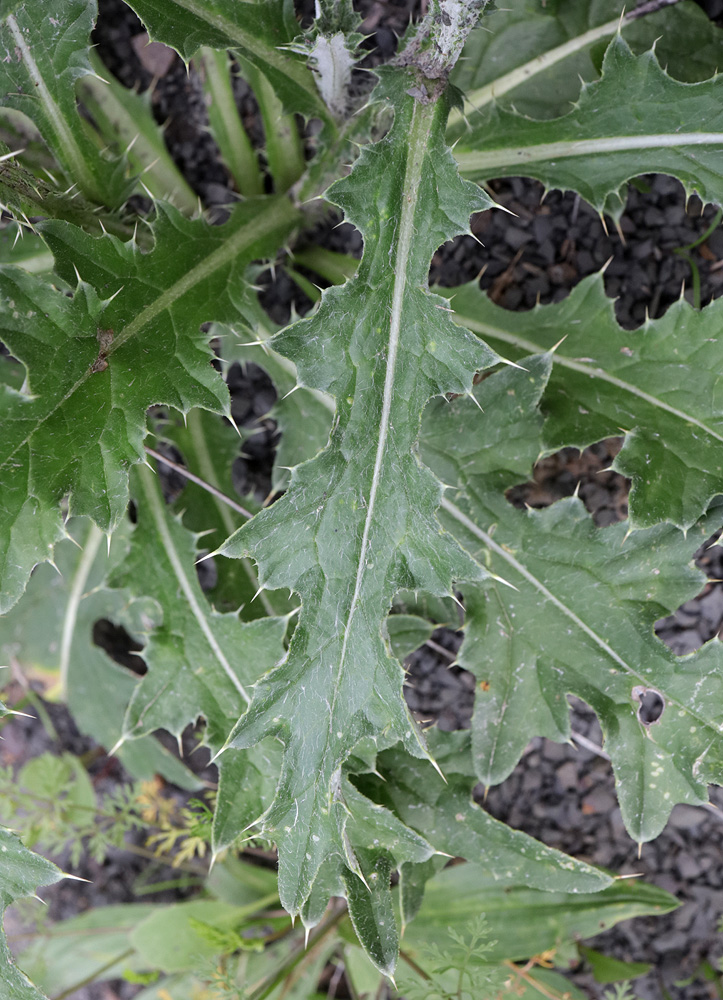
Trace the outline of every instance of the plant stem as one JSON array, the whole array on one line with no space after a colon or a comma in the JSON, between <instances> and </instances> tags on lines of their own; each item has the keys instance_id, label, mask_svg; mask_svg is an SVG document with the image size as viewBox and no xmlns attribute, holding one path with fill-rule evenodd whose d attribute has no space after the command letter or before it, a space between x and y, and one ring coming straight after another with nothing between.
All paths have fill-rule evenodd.
<instances>
[{"instance_id":1,"label":"plant stem","mask_svg":"<svg viewBox=\"0 0 723 1000\"><path fill-rule=\"evenodd\" d=\"M697 309L701 309L701 292L700 273L697 264L689 252L706 241L718 227L723 217L723 210L718 209L712 222L702 234L691 243L683 247L675 248L673 252L687 261L691 269L693 284L693 306Z\"/></svg>"},{"instance_id":2,"label":"plant stem","mask_svg":"<svg viewBox=\"0 0 723 1000\"><path fill-rule=\"evenodd\" d=\"M265 978L259 986L248 994L247 1000L263 1000L271 994L277 985L283 981L291 970L324 939L329 935L347 915L346 907L342 907L324 924L320 925L315 932L311 934L306 948L299 946L294 952L279 965L275 971Z\"/></svg>"},{"instance_id":3,"label":"plant stem","mask_svg":"<svg viewBox=\"0 0 723 1000\"><path fill-rule=\"evenodd\" d=\"M210 100L208 111L210 122L223 159L235 181L241 196L248 197L260 195L264 192L263 174L259 166L258 157L244 128L234 98L229 57L227 51L220 51L207 47L201 47L199 61L204 73L204 84Z\"/></svg>"},{"instance_id":4,"label":"plant stem","mask_svg":"<svg viewBox=\"0 0 723 1000\"><path fill-rule=\"evenodd\" d=\"M185 467L167 458L154 449L148 446L144 446L145 452L172 469L190 481L198 485L225 504L248 519L254 517L252 513L229 497L216 487L192 473Z\"/></svg>"},{"instance_id":5,"label":"plant stem","mask_svg":"<svg viewBox=\"0 0 723 1000\"><path fill-rule=\"evenodd\" d=\"M198 409L194 409L188 415L187 424L195 454L196 466L200 471L203 478L195 478L194 482L212 493L221 520L228 537L233 534L237 526L228 508L234 509L248 519L253 515L229 498L221 491L211 452ZM240 563L250 582L254 593L259 591L259 580L251 560L245 557ZM262 589L259 594L259 599L267 615L274 616L276 611L266 592Z\"/></svg>"},{"instance_id":6,"label":"plant stem","mask_svg":"<svg viewBox=\"0 0 723 1000\"><path fill-rule=\"evenodd\" d=\"M32 689L28 689L28 699L36 712L47 734L51 740L58 742L59 740L58 734L47 711L40 698Z\"/></svg>"},{"instance_id":7,"label":"plant stem","mask_svg":"<svg viewBox=\"0 0 723 1000\"><path fill-rule=\"evenodd\" d=\"M640 7L619 17L610 20L587 31L519 66L488 84L470 92L465 98L463 110L453 109L449 116L448 127L455 125L469 115L531 80L536 75L549 69L566 58L586 48L601 39L613 35L622 27L636 19L678 2L680 0L650 0Z\"/></svg>"},{"instance_id":8,"label":"plant stem","mask_svg":"<svg viewBox=\"0 0 723 1000\"><path fill-rule=\"evenodd\" d=\"M524 981L527 986L538 992L549 1000L564 1000L563 995L558 992L551 991L529 974L528 966L520 967L510 960L503 960L503 964L515 973L516 977Z\"/></svg>"},{"instance_id":9,"label":"plant stem","mask_svg":"<svg viewBox=\"0 0 723 1000\"><path fill-rule=\"evenodd\" d=\"M115 956L98 969L93 972L55 996L52 1000L64 1000L83 987L92 983L101 976L105 972L126 958L134 954L135 950L133 947L127 949L119 955Z\"/></svg>"},{"instance_id":10,"label":"plant stem","mask_svg":"<svg viewBox=\"0 0 723 1000\"><path fill-rule=\"evenodd\" d=\"M425 972L407 952L400 948L399 955L420 977L426 981L431 981L431 977Z\"/></svg>"},{"instance_id":11,"label":"plant stem","mask_svg":"<svg viewBox=\"0 0 723 1000\"><path fill-rule=\"evenodd\" d=\"M255 66L239 55L242 74L252 89L256 98L264 127L268 168L274 183L274 189L277 194L286 193L304 172L304 159L303 146L294 115L285 113L282 104L265 75Z\"/></svg>"},{"instance_id":12,"label":"plant stem","mask_svg":"<svg viewBox=\"0 0 723 1000\"><path fill-rule=\"evenodd\" d=\"M679 0L648 0L636 8L626 13L624 21L628 22L653 13L668 6L671 6L679 2Z\"/></svg>"}]
</instances>

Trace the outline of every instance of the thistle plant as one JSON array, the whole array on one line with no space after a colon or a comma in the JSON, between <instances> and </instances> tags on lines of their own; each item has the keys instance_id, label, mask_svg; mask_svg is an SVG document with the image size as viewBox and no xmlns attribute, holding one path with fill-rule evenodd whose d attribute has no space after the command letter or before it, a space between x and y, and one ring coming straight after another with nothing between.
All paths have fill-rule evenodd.
<instances>
[{"instance_id":1,"label":"thistle plant","mask_svg":"<svg viewBox=\"0 0 723 1000\"><path fill-rule=\"evenodd\" d=\"M625 14L618 0L512 0L503 12L486 0L431 0L369 92L355 84L361 35L351 0L318 0L314 22L303 30L288 0L131 0L147 31L204 74L212 128L240 198L219 225L194 206L143 100L97 78L104 73L88 49L96 0L12 0L0 23L0 176L6 222L21 237L0 264L3 435L0 444L1 645L6 663L51 671L80 728L118 756L139 780L159 773L190 790L198 782L153 736L199 723L220 771L210 840L214 860L254 835L277 845L279 903L318 942L344 918L328 901L342 897L360 945L379 974L394 975L402 928L409 941L446 858L464 857L477 911L492 911L499 893L519 891L528 915L546 898L564 924L575 906L623 912L661 912L671 902L545 846L491 818L470 794L510 775L531 736L570 738L568 694L584 698L600 718L626 827L639 844L658 836L676 802L705 803L708 783L723 780L719 641L679 660L655 636L653 623L701 589L691 554L721 524L720 304L696 310L683 301L636 331L620 329L598 274L581 282L565 301L514 314L495 306L474 283L441 295L427 286L431 257L442 244L470 231L471 214L496 207L486 181L519 173L577 194L616 221L628 181L643 172L670 172L705 201L723 202L721 82L714 29L694 4L646 4ZM401 592L465 617L458 663L477 678L470 733L423 732L404 703L402 658L431 633L421 615L391 613ZM629 523L599 531L575 497L541 511L516 511L504 497L540 455L624 433L615 468L632 480ZM279 261L320 207L335 207L364 239L362 260L307 254L307 266L334 276L312 314L277 331L258 305L258 261ZM235 497L230 468L239 448L225 376L235 361L260 363L283 396L272 411L282 433L271 505ZM0 870L0 897L5 904L62 875L6 833L10 865ZM267 178L229 101L234 66L253 87L266 128ZM112 661L92 641L100 617L126 629L148 669L141 678ZM180 501L167 505L158 480L159 436L176 448L190 480ZM3 951L0 964L17 1000L39 997ZM657 690L665 709L653 726L638 718L640 693ZM669 39L695 39L695 78ZM304 159L296 115L314 123L312 156ZM152 198L151 214L135 218L128 197L141 189ZM213 585L202 590L195 565L202 556L215 562ZM530 958L507 939L494 967ZM135 154L118 140L135 125L139 139ZM221 927L237 953L238 931Z\"/></svg>"}]
</instances>

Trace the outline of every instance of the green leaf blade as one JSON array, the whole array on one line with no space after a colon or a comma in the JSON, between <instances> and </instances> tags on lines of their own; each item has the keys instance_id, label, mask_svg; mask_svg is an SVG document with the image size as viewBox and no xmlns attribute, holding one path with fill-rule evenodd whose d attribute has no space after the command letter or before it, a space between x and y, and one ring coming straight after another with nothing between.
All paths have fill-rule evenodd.
<instances>
[{"instance_id":1,"label":"green leaf blade","mask_svg":"<svg viewBox=\"0 0 723 1000\"><path fill-rule=\"evenodd\" d=\"M77 80L93 73L87 54L90 35L97 11L96 0L68 0L61 7L46 0L35 0L18 6L0 24L0 50L4 55L0 60L0 104L22 111L32 120L65 171L69 181L95 202L117 207L130 192L120 162L112 163L102 158L84 131L75 100L75 84Z\"/></svg>"},{"instance_id":2,"label":"green leaf blade","mask_svg":"<svg viewBox=\"0 0 723 1000\"><path fill-rule=\"evenodd\" d=\"M595 892L612 884L612 876L590 865L576 860L533 839L523 832L511 829L485 812L472 800L470 776L456 773L460 761L442 758L447 745L457 743L457 755L468 760L470 737L468 733L454 735L462 739L450 740L449 735L437 732L431 748L439 753L445 777L433 773L429 763L414 759L396 748L383 752L378 759L378 769L383 778L367 777L360 780L362 787L372 789L375 797L389 804L410 828L426 832L437 850L448 856L466 858L469 864L484 871L491 884L501 886L522 885L558 892ZM422 865L427 859L421 858L413 863Z\"/></svg>"},{"instance_id":3,"label":"green leaf blade","mask_svg":"<svg viewBox=\"0 0 723 1000\"><path fill-rule=\"evenodd\" d=\"M38 886L52 885L66 876L52 863L26 849L17 837L8 830L0 826L0 856L2 860L0 867L0 922L7 907L19 899L35 895ZM0 975L7 1000L44 1000L42 995L13 962L4 933L0 933Z\"/></svg>"},{"instance_id":4,"label":"green leaf blade","mask_svg":"<svg viewBox=\"0 0 723 1000\"><path fill-rule=\"evenodd\" d=\"M463 57L455 67L452 82L465 92L465 113L472 122L474 110L494 100L535 119L552 118L566 114L579 97L581 82L591 82L599 76L602 49L619 30L636 55L654 45L660 62L675 79L690 82L708 78L717 71L719 64L719 40L716 27L695 4L678 4L635 19L631 19L632 9L621 0L563 0L553 6L531 5L525 0L506 0L504 9L499 9L470 35ZM451 121L459 121L461 116L453 111Z\"/></svg>"},{"instance_id":5,"label":"green leaf blade","mask_svg":"<svg viewBox=\"0 0 723 1000\"><path fill-rule=\"evenodd\" d=\"M653 50L635 57L621 36L614 37L606 52L601 80L584 87L579 100L569 115L549 121L535 121L492 106L481 113L470 132L461 132L455 151L463 175L482 181L494 177L523 175L536 178L548 187L576 191L599 211L609 211L615 203L618 215L624 204L620 191L623 183L644 172L669 173L679 178L688 192L696 191L704 202L723 202L723 177L719 163L723 144L723 115L720 98L721 76L693 84L677 83L661 67Z\"/></svg>"},{"instance_id":6,"label":"green leaf blade","mask_svg":"<svg viewBox=\"0 0 723 1000\"><path fill-rule=\"evenodd\" d=\"M55 547L55 566L45 565L37 567L20 602L0 619L0 656L5 662L15 662L27 677L54 678L56 682L47 696L65 699L79 729L109 751L121 736L124 714L137 681L135 675L112 660L94 641L94 626L101 618L117 622L124 617L132 634L142 628L141 622L127 615L123 595L106 589L107 576L123 558L127 545L127 530L123 525L115 532L109 552L101 532L91 523L81 520L67 524L68 538ZM145 737L119 748L118 755L127 770L137 779L149 780L157 773L181 787L195 789L199 785L194 775L153 738Z\"/></svg>"},{"instance_id":7,"label":"green leaf blade","mask_svg":"<svg viewBox=\"0 0 723 1000\"><path fill-rule=\"evenodd\" d=\"M486 960L525 960L574 937L589 937L633 916L671 912L679 905L675 897L656 886L643 883L619 882L597 893L570 896L520 887L509 889L495 887L487 873L477 866L457 865L446 869L430 881L422 910L405 932L405 949L418 961L424 962L424 947L438 941L440 933L449 926L458 927L481 914L486 916L495 939L485 954Z\"/></svg>"},{"instance_id":8,"label":"green leaf blade","mask_svg":"<svg viewBox=\"0 0 723 1000\"><path fill-rule=\"evenodd\" d=\"M287 16L285 0L264 0L260 4L249 0L179 0L171 7L158 0L133 0L131 5L148 29L151 37L176 49L187 63L203 45L216 49L236 49L265 75L287 108L331 123L331 118L319 95L311 72L300 58L282 47L292 41L300 29L293 16Z\"/></svg>"},{"instance_id":9,"label":"green leaf blade","mask_svg":"<svg viewBox=\"0 0 723 1000\"><path fill-rule=\"evenodd\" d=\"M272 346L296 363L300 384L332 394L337 400L337 415L327 450L293 471L288 493L233 536L220 550L226 555L255 557L261 583L268 588L291 587L303 598L300 616L285 663L256 686L252 705L233 733L229 745L242 749L276 732L287 747L276 801L267 818L267 828L279 842L281 899L291 912L299 912L321 863L339 839L335 802L339 768L359 740L388 730L417 755L426 753L401 696L401 668L389 654L381 629L396 590L416 588L438 595L449 595L453 577L485 575L441 531L435 516L441 487L412 454L421 409L430 395L448 391L468 392L475 369L492 364L497 356L476 346L446 317L443 301L426 293L427 264L439 244L468 226L469 214L487 198L459 180L443 140L445 103L420 104L408 92L411 76L385 74L385 86L397 113L389 137L363 153L348 179L333 186L328 195L364 233L366 251L357 275L344 286L327 291L313 320L297 323L274 339Z\"/></svg>"},{"instance_id":10,"label":"green leaf blade","mask_svg":"<svg viewBox=\"0 0 723 1000\"><path fill-rule=\"evenodd\" d=\"M512 585L463 586L467 612L465 640L457 661L478 678L473 722L473 756L478 777L486 784L496 784L510 773L532 733L565 740L569 731L566 697L571 692L585 701L598 713L613 765L623 817L630 834L641 843L658 835L676 801L700 804L708 795L702 773L717 773L721 747L719 699L721 646L716 642L683 663L654 635L655 622L699 591L703 577L687 565L696 547L719 525L719 509L684 535L666 524L630 534L624 524L597 530L578 499L569 498L541 511L517 512L505 499L501 489L511 484L509 474L489 478L492 449L479 449L479 460L450 440L448 461L457 460L457 498L442 500L449 527L469 551ZM504 398L513 410L515 383L527 383L528 374L512 369L498 373L478 386L477 395L486 414L474 418L470 401L456 400L451 406L469 408L468 418L484 422L478 436L491 441L504 434L505 420L497 420ZM640 695L649 688L658 692L666 705L659 721L647 727L637 716ZM696 692L688 687L691 670L700 678ZM423 449L422 454L434 468L436 460Z\"/></svg>"},{"instance_id":11,"label":"green leaf blade","mask_svg":"<svg viewBox=\"0 0 723 1000\"><path fill-rule=\"evenodd\" d=\"M131 738L163 727L179 738L184 728L202 715L207 723L206 741L213 750L218 750L250 698L247 689L259 675L270 669L282 657L286 618L265 618L243 623L236 614L220 614L207 603L194 570L195 540L178 519L167 512L159 489L149 468L139 469L139 516L130 551L112 581L115 586L141 593L143 601L154 601L158 611L144 653L150 670L139 683L130 702L124 726L124 737ZM150 558L155 571L149 580L146 570Z\"/></svg>"},{"instance_id":12,"label":"green leaf blade","mask_svg":"<svg viewBox=\"0 0 723 1000\"><path fill-rule=\"evenodd\" d=\"M584 278L563 302L516 314L495 306L474 284L455 291L454 303L457 316L492 344L521 356L530 351L549 351L564 337L553 356L553 371L541 405L546 417L543 433L543 446L548 453L566 446L585 447L604 438L625 432L625 440L612 468L633 480L629 501L631 526L637 530L667 521L687 530L704 513L713 497L723 492L722 425L718 381L721 354L718 336L723 305L716 301L699 312L682 300L670 307L664 316L633 331L621 329L616 320L612 301L605 294L601 275Z\"/></svg>"},{"instance_id":13,"label":"green leaf blade","mask_svg":"<svg viewBox=\"0 0 723 1000\"><path fill-rule=\"evenodd\" d=\"M228 414L228 389L210 363L212 354L201 324L210 320L233 321L250 290L244 271L251 260L273 252L298 218L286 201L271 198L246 202L236 208L229 223L218 227L185 219L168 206L160 207L154 250L144 255L134 241L124 244L110 235L96 239L65 223L46 222L40 225L62 273L76 289L72 300L18 268L0 267L0 291L5 307L0 318L0 339L26 368L28 381L21 392L3 386L0 407L6 431L0 452L4 513L1 536L6 539L3 610L16 601L34 563L51 557L50 545L62 535L58 504L67 495L71 514L88 515L108 533L121 521L128 500L128 468L142 459L148 406L162 402L185 412L196 406ZM22 537L32 513L36 519L32 530Z\"/></svg>"}]
</instances>

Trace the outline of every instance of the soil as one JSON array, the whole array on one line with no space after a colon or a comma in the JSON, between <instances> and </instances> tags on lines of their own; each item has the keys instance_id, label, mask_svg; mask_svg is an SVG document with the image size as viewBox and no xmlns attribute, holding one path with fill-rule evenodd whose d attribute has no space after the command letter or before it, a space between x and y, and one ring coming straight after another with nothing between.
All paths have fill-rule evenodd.
<instances>
[{"instance_id":1,"label":"soil","mask_svg":"<svg viewBox=\"0 0 723 1000\"><path fill-rule=\"evenodd\" d=\"M715 985L698 976L701 963L723 956L723 940L715 928L723 906L723 821L715 810L677 806L663 835L639 851L623 828L609 763L600 751L601 736L595 716L582 702L571 703L575 745L561 745L535 738L509 780L490 790L484 806L491 814L557 848L621 874L636 872L678 896L686 904L668 917L630 920L589 943L598 950L625 960L651 962L651 973L635 981L635 993L644 1000L694 1000L718 996ZM550 192L543 202L541 185L519 177L490 183L495 198L515 213L487 212L474 217L472 229L479 241L465 236L441 247L431 264L430 281L449 287L480 276L480 283L503 308L522 309L563 298L580 278L606 265L605 284L621 324L631 329L660 314L682 293L692 297L691 261L676 251L693 243L710 225L716 209L685 198L681 184L669 177L651 176L632 184L619 227L607 225L578 196ZM203 96L197 77L176 57L152 89L152 105L173 157L207 209L222 221L225 206L236 198L207 125ZM621 441L611 438L583 451L567 449L540 462L507 496L515 506L544 506L577 490L600 529L626 516L628 482L608 469ZM462 636L443 628L408 660L407 702L419 718L434 719L445 731L469 726L474 695L474 677L453 664ZM261 423L259 432L248 439L233 471L238 492L267 496L278 431L266 415L276 389L261 368L234 366L229 377L234 415L240 424ZM723 549L702 547L695 560L711 579L699 597L657 624L657 633L679 656L694 650L721 630L723 612ZM90 774L101 785L126 780L119 765L79 734L62 707L47 706L58 738L52 741L37 722L18 718L5 728L4 758L19 763L49 747L94 756ZM91 906L131 900L141 863L129 853L114 851L104 866L86 861L78 872L93 884L62 883L45 893L53 919ZM100 15L94 38L103 61L127 87L150 88L154 78L139 56L142 25L121 0L99 0ZM389 58L410 17L418 16L421 0L363 0L355 5L363 12L370 66ZM312 305L280 266L261 275L262 301L274 321L286 323L293 309L302 314ZM700 274L702 304L723 292L723 227L719 227L689 254ZM330 215L302 239L359 256L362 242L355 229ZM239 76L235 96L245 124L259 147L263 139L253 94ZM143 662L107 622L98 626L96 640L139 671ZM129 1000L138 988L118 981L77 991L72 1000ZM570 971L572 980L593 1000L604 993L582 964ZM696 0L712 19L723 23L723 0ZM313 1L297 4L303 17L313 13ZM723 807L723 792L713 788L711 798ZM674 983L691 975L696 981L683 987Z\"/></svg>"}]
</instances>

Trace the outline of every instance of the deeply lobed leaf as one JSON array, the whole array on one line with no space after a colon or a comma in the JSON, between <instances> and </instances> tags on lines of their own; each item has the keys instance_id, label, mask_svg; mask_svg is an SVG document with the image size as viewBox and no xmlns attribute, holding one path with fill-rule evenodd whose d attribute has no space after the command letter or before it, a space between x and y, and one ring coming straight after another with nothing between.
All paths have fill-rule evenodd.
<instances>
[{"instance_id":1,"label":"deeply lobed leaf","mask_svg":"<svg viewBox=\"0 0 723 1000\"><path fill-rule=\"evenodd\" d=\"M6 908L18 899L34 895L38 886L53 884L66 876L55 865L25 848L19 839L7 829L0 827L0 854L2 861L0 868L0 925ZM0 979L3 989L3 995L9 1000L44 1000L41 993L29 981L13 962L4 934L0 931Z\"/></svg>"},{"instance_id":2,"label":"deeply lobed leaf","mask_svg":"<svg viewBox=\"0 0 723 1000\"><path fill-rule=\"evenodd\" d=\"M54 566L46 565L37 567L20 602L6 615L0 617L0 659L16 665L28 679L51 684L47 697L65 699L79 729L109 750L121 736L124 714L137 680L131 671L114 662L94 640L94 625L102 619L117 623L124 619L133 634L142 629L142 616L128 613L125 596L106 588L107 575L123 559L128 543L128 524L119 526L108 551L101 531L88 521L79 519L68 525L69 537L56 547ZM151 779L157 772L181 787L198 788L198 783L194 775L155 739L149 737L128 743L117 752L125 768L137 779Z\"/></svg>"},{"instance_id":3,"label":"deeply lobed leaf","mask_svg":"<svg viewBox=\"0 0 723 1000\"><path fill-rule=\"evenodd\" d=\"M0 408L4 431L0 452L0 555L2 559L2 611L18 600L34 563L52 558L53 545L63 534L58 503L68 495L70 514L89 515L102 530L110 533L123 516L128 497L128 468L142 458L148 406L164 402L184 412L195 406L228 413L228 390L212 366L208 338L199 327L208 320L233 320L249 288L243 276L249 261L273 251L295 223L296 216L285 201L259 198L237 206L227 224L217 227L185 219L168 206L159 207L154 249L145 255L134 241L125 245L112 236L94 238L67 224L48 221L40 226L54 253L61 276L78 285L72 299L29 274L13 267L0 268L0 339L28 371L23 387L2 386Z\"/></svg>"},{"instance_id":4,"label":"deeply lobed leaf","mask_svg":"<svg viewBox=\"0 0 723 1000\"><path fill-rule=\"evenodd\" d=\"M485 195L459 179L443 138L447 101L418 102L414 75L405 71L384 73L383 92L395 109L394 126L384 140L365 150L347 179L334 185L327 195L364 234L365 252L357 275L344 286L326 292L316 315L287 329L274 339L273 347L296 363L300 383L334 395L338 407L328 447L315 459L294 469L287 494L229 539L220 551L231 556L252 556L258 563L261 583L270 588L291 587L300 595L303 608L285 662L255 686L252 704L232 734L229 746L249 747L267 735L278 734L285 746L284 765L275 801L264 828L280 845L280 897L290 913L300 912L323 861L333 850L351 862L343 843L344 805L338 770L361 737L399 739L413 756L426 754L401 696L402 670L389 651L381 626L398 588L419 589L438 595L450 593L453 578L485 576L441 530L435 516L441 487L412 454L422 408L431 394L469 391L475 369L492 364L497 357L449 320L441 300L428 295L426 284L430 257L439 244L467 227L471 211L491 204Z\"/></svg>"},{"instance_id":5,"label":"deeply lobed leaf","mask_svg":"<svg viewBox=\"0 0 723 1000\"><path fill-rule=\"evenodd\" d=\"M287 624L285 618L266 618L243 623L236 613L220 614L206 602L195 571L196 540L180 521L166 510L160 490L149 469L141 468L136 491L139 515L128 554L111 581L114 586L141 593L149 635L144 654L149 669L133 694L124 725L125 738L146 734L163 727L179 739L185 727L203 716L206 721L206 742L217 751L251 698L246 689L283 656L283 639ZM146 566L153 565L153 574L149 577Z\"/></svg>"},{"instance_id":6,"label":"deeply lobed leaf","mask_svg":"<svg viewBox=\"0 0 723 1000\"><path fill-rule=\"evenodd\" d=\"M65 172L69 184L97 203L118 207L131 191L120 159L113 161L98 156L97 149L86 133L76 105L75 86L77 80L93 73L88 57L89 38L97 12L97 0L66 0L60 5L49 0L30 0L30 2L11 4L9 11L4 4L0 24L0 105L23 112L30 118Z\"/></svg>"},{"instance_id":7,"label":"deeply lobed leaf","mask_svg":"<svg viewBox=\"0 0 723 1000\"><path fill-rule=\"evenodd\" d=\"M619 190L626 181L643 173L656 172L678 176L688 192L696 191L704 201L723 202L723 174L720 163L723 138L722 76L691 84L677 82L662 69L653 50L635 57L622 37L618 35L609 43L603 63L601 79L584 87L571 113L549 121L536 121L490 104L473 117L469 130L457 129L452 134L460 139L454 150L463 175L482 181L494 177L522 175L536 178L548 187L575 190L596 208L619 214L624 203Z\"/></svg>"},{"instance_id":8,"label":"deeply lobed leaf","mask_svg":"<svg viewBox=\"0 0 723 1000\"><path fill-rule=\"evenodd\" d=\"M529 352L550 350L564 338L552 357L552 372L541 403L546 418L542 438L548 453L568 445L583 448L606 437L625 433L624 444L612 467L633 481L629 501L631 527L637 529L668 521L686 530L702 516L714 496L723 492L723 413L718 384L718 371L723 360L723 350L718 337L723 309L720 299L700 312L681 299L660 319L648 322L638 330L623 330L616 321L613 302L605 294L600 274L582 280L563 302L516 314L498 307L473 283L453 292L456 316L491 343L519 357Z\"/></svg>"},{"instance_id":9,"label":"deeply lobed leaf","mask_svg":"<svg viewBox=\"0 0 723 1000\"><path fill-rule=\"evenodd\" d=\"M507 0L469 37L463 57L455 67L451 81L465 93L465 112L474 125L474 109L494 101L536 119L552 118L566 114L579 97L581 82L590 83L599 76L603 52L608 42L619 30L636 55L654 46L660 62L676 80L692 82L710 77L719 69L720 43L718 28L696 4L683 3L668 5L641 17L635 15L636 5L625 4L624 0L556 0L555 4L525 0Z\"/></svg>"},{"instance_id":10,"label":"deeply lobed leaf","mask_svg":"<svg viewBox=\"0 0 723 1000\"><path fill-rule=\"evenodd\" d=\"M623 818L632 836L640 842L659 835L675 802L701 803L707 799L706 781L721 773L721 646L716 640L694 657L678 660L654 634L654 622L700 590L702 575L686 566L694 550L720 523L720 508L686 534L666 524L630 535L625 524L598 530L575 497L541 511L517 512L505 499L501 488L512 483L510 453L496 463L495 443L503 440L521 399L542 395L550 358L524 359L526 372L504 371L485 381L475 392L486 414L473 414L470 402L460 400L427 415L432 448L421 447L426 460L449 478L454 468L458 494L444 500L445 522L470 552L514 586L506 587L493 580L483 587L463 587L467 619L459 664L473 672L478 680L471 745L478 778L489 786L510 774L532 733L563 741L570 735L566 695L573 692L598 713L615 773ZM653 725L645 725L638 716L641 697L646 690L656 690L664 702L663 716ZM479 422L479 434L460 441L456 432L460 419Z\"/></svg>"},{"instance_id":11,"label":"deeply lobed leaf","mask_svg":"<svg viewBox=\"0 0 723 1000\"><path fill-rule=\"evenodd\" d=\"M164 0L132 0L130 5L137 13L153 38L175 48L187 62L203 46L221 49L235 49L263 73L289 111L296 111L330 122L329 114L319 95L311 72L300 58L283 49L300 31L290 0L214 0L174 0L173 5Z\"/></svg>"}]
</instances>

